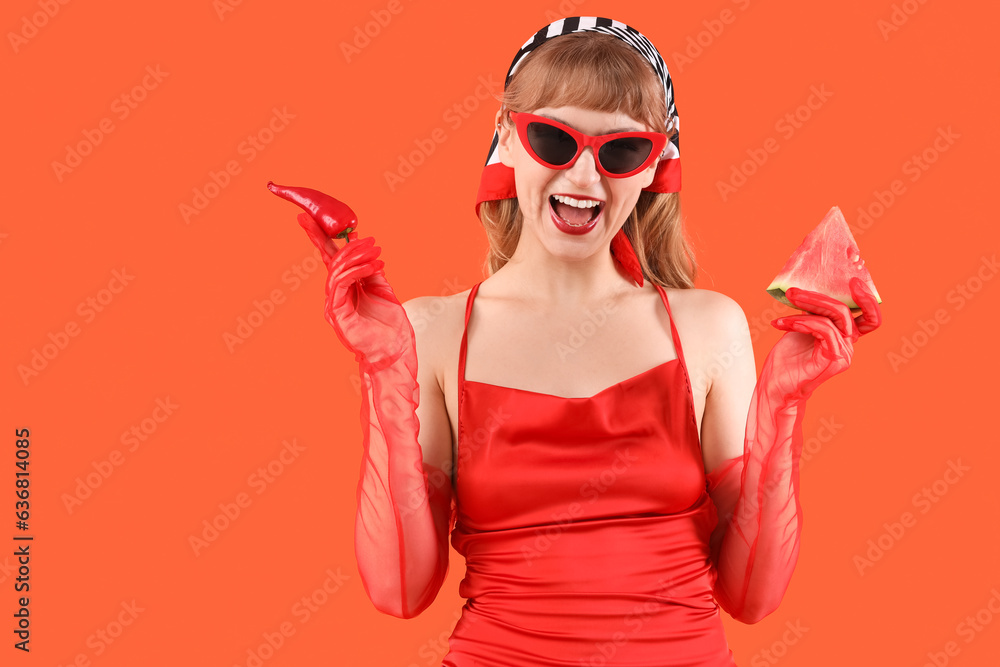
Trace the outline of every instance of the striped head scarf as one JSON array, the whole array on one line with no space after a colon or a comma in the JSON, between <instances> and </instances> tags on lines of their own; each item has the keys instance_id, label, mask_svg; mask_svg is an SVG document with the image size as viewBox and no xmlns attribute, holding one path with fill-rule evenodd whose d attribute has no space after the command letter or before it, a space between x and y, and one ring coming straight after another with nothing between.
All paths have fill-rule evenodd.
<instances>
[{"instance_id":1,"label":"striped head scarf","mask_svg":"<svg viewBox=\"0 0 1000 667\"><path fill-rule=\"evenodd\" d=\"M505 90L521 61L534 49L550 39L575 32L597 32L614 36L636 49L650 64L663 84L668 120L668 131L676 130L664 149L652 182L643 190L661 193L680 192L679 119L674 101L672 81L663 58L650 41L637 30L619 21L601 17L567 17L553 22L538 31L524 43L513 59L505 80ZM499 135L496 127L481 179L476 202L477 217L482 202L516 197L513 169L501 163L499 157ZM615 259L640 287L643 283L641 268L632 246L621 228L612 241L611 250Z\"/></svg>"}]
</instances>

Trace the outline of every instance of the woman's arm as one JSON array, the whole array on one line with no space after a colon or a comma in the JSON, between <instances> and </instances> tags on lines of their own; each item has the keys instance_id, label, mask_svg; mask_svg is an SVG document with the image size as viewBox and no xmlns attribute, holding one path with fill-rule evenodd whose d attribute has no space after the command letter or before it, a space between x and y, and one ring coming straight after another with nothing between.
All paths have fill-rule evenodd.
<instances>
[{"instance_id":1,"label":"woman's arm","mask_svg":"<svg viewBox=\"0 0 1000 667\"><path fill-rule=\"evenodd\" d=\"M436 375L433 351L433 334L414 335L410 352L387 368L374 370L362 364L361 372L365 390L361 421L365 429L364 456L357 494L358 505L355 526L355 553L364 588L377 610L401 618L413 618L433 602L448 571L448 537L454 514L451 480L451 433L442 393ZM422 319L421 308L427 297L408 301L403 306L410 321Z\"/></svg>"},{"instance_id":2,"label":"woman's arm","mask_svg":"<svg viewBox=\"0 0 1000 667\"><path fill-rule=\"evenodd\" d=\"M275 185L269 181L268 189L305 210L297 218L328 268L324 315L345 347L356 355L363 387L361 418L363 433L363 456L358 486L355 531L355 553L365 591L378 610L404 619L416 616L434 600L448 568L448 535L454 510L449 478L438 467L445 441L441 426L442 399L435 378L433 358L428 359L426 336L418 341L410 320L414 313L399 302L387 280L374 237L358 237L356 215L346 204L322 192L307 188ZM418 378L427 392L420 415L429 425L421 438L417 411L421 405ZM418 346L425 364L418 368ZM339 247L332 238L345 238L345 244ZM450 429L445 450L450 454Z\"/></svg>"},{"instance_id":3,"label":"woman's arm","mask_svg":"<svg viewBox=\"0 0 1000 667\"><path fill-rule=\"evenodd\" d=\"M715 588L716 596L721 606L737 619L754 622L738 613L743 604L735 604L724 592L730 587L719 567L721 547L739 496L748 413L757 378L752 342L746 316L737 302L724 295L712 292L702 308L702 315L708 319L702 364L708 371L706 402L701 427L701 441L710 494L716 506L718 522L710 538L710 553L718 575ZM733 553L735 541L730 540L727 562L739 561Z\"/></svg>"},{"instance_id":4,"label":"woman's arm","mask_svg":"<svg viewBox=\"0 0 1000 667\"><path fill-rule=\"evenodd\" d=\"M863 315L855 320L845 305L816 292L790 288L785 295L804 312L775 320L775 326L788 331L773 347L753 388L748 411L745 404L753 354L735 363L733 372L723 373L714 381L708 397L713 413L710 423L708 402L703 423L707 450L719 463L707 472L708 491L718 509L719 523L711 539L711 553L718 570L714 593L720 605L737 620L753 624L777 609L790 581L798 557L802 518L799 500L799 461L802 449L802 423L806 400L821 383L849 367L857 337L878 327L881 319L877 301L860 280L852 280L851 289L854 300L863 307ZM743 315L732 310L721 317L720 329L735 349L750 342ZM739 439L737 424L744 414L746 421L741 455L737 455Z\"/></svg>"},{"instance_id":5,"label":"woman's arm","mask_svg":"<svg viewBox=\"0 0 1000 667\"><path fill-rule=\"evenodd\" d=\"M745 315L737 303L728 299L719 303L714 313L718 338L713 340L711 368L723 369L711 380L701 429L709 492L717 508L718 522L709 544L717 574L714 592L720 606L738 621L756 623L778 607L791 578L798 555L801 515L798 499L798 453L794 446L797 434L801 441L801 406L776 404L759 391L751 339Z\"/></svg>"}]
</instances>

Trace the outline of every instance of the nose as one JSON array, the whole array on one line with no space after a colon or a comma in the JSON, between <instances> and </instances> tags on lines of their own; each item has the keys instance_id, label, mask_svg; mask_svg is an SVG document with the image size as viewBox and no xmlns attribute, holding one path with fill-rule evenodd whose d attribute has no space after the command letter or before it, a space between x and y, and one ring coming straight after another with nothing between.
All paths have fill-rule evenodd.
<instances>
[{"instance_id":1,"label":"nose","mask_svg":"<svg viewBox=\"0 0 1000 667\"><path fill-rule=\"evenodd\" d=\"M597 172L594 152L592 147L586 146L573 165L567 169L567 177L576 185L582 188L592 186L600 180L600 172Z\"/></svg>"}]
</instances>

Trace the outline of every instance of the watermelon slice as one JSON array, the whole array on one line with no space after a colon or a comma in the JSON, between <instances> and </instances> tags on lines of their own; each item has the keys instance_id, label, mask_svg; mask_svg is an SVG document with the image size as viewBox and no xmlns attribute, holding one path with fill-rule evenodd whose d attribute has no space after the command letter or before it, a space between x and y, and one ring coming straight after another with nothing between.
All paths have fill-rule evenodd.
<instances>
[{"instance_id":1,"label":"watermelon slice","mask_svg":"<svg viewBox=\"0 0 1000 667\"><path fill-rule=\"evenodd\" d=\"M795 307L785 296L785 291L791 287L822 293L844 303L850 308L856 310L860 308L851 295L849 284L850 278L857 277L864 281L879 303L883 302L860 255L858 247L839 207L833 206L824 218L806 237L788 259L781 271L766 289L770 295L788 305Z\"/></svg>"}]
</instances>

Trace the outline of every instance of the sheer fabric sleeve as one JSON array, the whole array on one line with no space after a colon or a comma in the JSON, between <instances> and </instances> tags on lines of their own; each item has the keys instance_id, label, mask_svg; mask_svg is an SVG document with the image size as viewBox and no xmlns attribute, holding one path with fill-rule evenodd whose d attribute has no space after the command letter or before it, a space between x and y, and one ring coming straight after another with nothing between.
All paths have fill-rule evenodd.
<instances>
[{"instance_id":1,"label":"sheer fabric sleeve","mask_svg":"<svg viewBox=\"0 0 1000 667\"><path fill-rule=\"evenodd\" d=\"M718 571L714 591L718 604L736 619L746 623L756 623L778 607L790 582L798 557L803 513L799 500L799 462L802 446L801 418L804 413L804 401L780 403L763 391L759 380L750 405L743 455L727 460L708 475L708 491L717 508L719 523L710 543L710 550Z\"/></svg>"},{"instance_id":2,"label":"sheer fabric sleeve","mask_svg":"<svg viewBox=\"0 0 1000 667\"><path fill-rule=\"evenodd\" d=\"M720 606L737 620L754 624L778 608L791 579L799 554L803 512L799 500L799 465L803 444L802 424L807 400L823 382L849 368L857 339L881 325L881 315L876 296L856 277L850 283L852 294L863 314L855 319L845 305L823 294L792 287L785 295L805 314L782 317L771 324L787 331L768 354L753 392L746 424L743 455L728 459L707 475L707 490L717 508L718 524L710 539L711 557L716 566L715 596Z\"/></svg>"},{"instance_id":3,"label":"sheer fabric sleeve","mask_svg":"<svg viewBox=\"0 0 1000 667\"><path fill-rule=\"evenodd\" d=\"M364 389L361 418L364 434L362 464L357 491L357 511L355 525L355 553L360 574L367 594L377 609L400 618L413 618L432 603L447 573L449 553L448 538L454 515L450 477L439 469L423 462L422 451L417 438L419 426L415 410L419 400L419 389L416 380L416 356L412 345L397 362L376 371L362 361L360 369Z\"/></svg>"},{"instance_id":4,"label":"sheer fabric sleeve","mask_svg":"<svg viewBox=\"0 0 1000 667\"><path fill-rule=\"evenodd\" d=\"M379 611L401 618L413 618L432 603L447 573L449 552L448 538L454 515L450 477L432 465L424 465L416 410L419 403L415 334L404 309L385 278L379 247L371 237L351 241L327 258L329 271L325 315L343 344L355 354L362 382L361 424L363 433L363 452L356 495L355 554L365 592ZM307 218L299 219L319 244L323 239Z\"/></svg>"}]
</instances>

